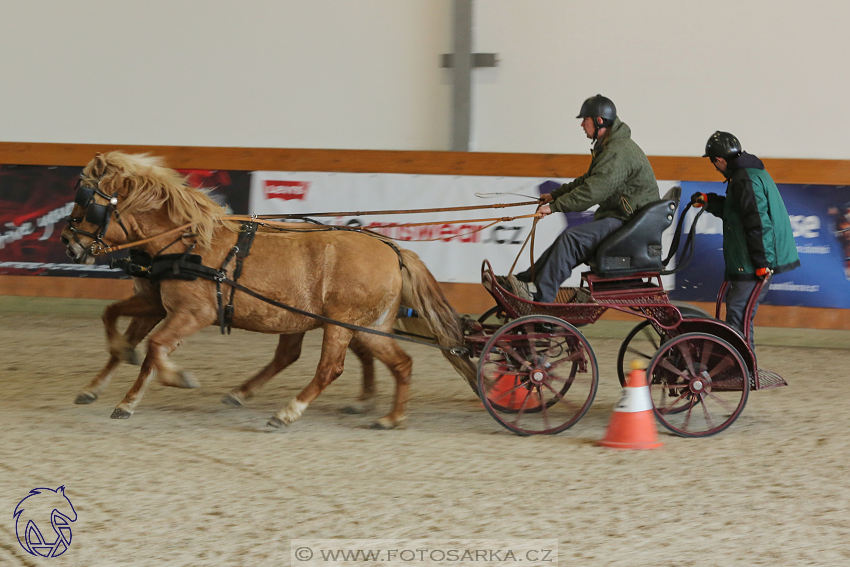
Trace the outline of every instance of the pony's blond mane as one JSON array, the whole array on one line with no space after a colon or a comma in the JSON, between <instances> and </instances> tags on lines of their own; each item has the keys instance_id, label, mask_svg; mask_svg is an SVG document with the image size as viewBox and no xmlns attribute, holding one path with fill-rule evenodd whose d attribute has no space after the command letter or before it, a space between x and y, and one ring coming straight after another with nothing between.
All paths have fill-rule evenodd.
<instances>
[{"instance_id":1,"label":"pony's blond mane","mask_svg":"<svg viewBox=\"0 0 850 567\"><path fill-rule=\"evenodd\" d=\"M232 231L237 230L237 224L224 219L225 210L204 192L188 185L186 178L176 171L165 166L161 157L144 154L127 154L116 150L105 154L98 154L83 170L83 181L94 186L98 184L107 195L117 192L121 198L118 207L119 214L130 214L166 208L169 219L177 225L193 223L198 247L207 249L211 246L214 230L220 226Z\"/></svg>"}]
</instances>

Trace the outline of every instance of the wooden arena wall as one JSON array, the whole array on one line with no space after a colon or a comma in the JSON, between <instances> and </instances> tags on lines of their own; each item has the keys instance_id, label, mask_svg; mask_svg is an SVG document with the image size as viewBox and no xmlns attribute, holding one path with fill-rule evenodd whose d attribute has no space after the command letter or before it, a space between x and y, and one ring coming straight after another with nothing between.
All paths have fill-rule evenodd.
<instances>
[{"instance_id":1,"label":"wooden arena wall","mask_svg":"<svg viewBox=\"0 0 850 567\"><path fill-rule=\"evenodd\" d=\"M171 167L190 169L351 172L356 173L388 173L572 178L585 173L590 161L589 155L530 154L510 153L299 149L113 145L0 142L0 163L26 165L83 166L98 152L117 150L134 153L148 153L164 156ZM125 298L133 292L129 280L24 276L0 276L0 295L114 299ZM850 160L786 159L764 159L765 166L777 183L850 185ZM850 310L776 306L764 305L758 312L755 324L766 326L832 329L850 329ZM658 180L715 181L721 180L706 159L694 157L649 156ZM461 312L480 313L494 304L488 293L478 284L444 283L443 288L451 303ZM617 319L630 317L609 311L605 317ZM712 313L714 304L699 304Z\"/></svg>"}]
</instances>

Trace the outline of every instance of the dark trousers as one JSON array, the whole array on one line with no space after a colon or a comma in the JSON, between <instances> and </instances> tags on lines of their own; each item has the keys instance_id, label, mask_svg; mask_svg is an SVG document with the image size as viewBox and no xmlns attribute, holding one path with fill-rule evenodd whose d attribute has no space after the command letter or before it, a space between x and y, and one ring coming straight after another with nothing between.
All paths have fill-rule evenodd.
<instances>
[{"instance_id":1,"label":"dark trousers","mask_svg":"<svg viewBox=\"0 0 850 567\"><path fill-rule=\"evenodd\" d=\"M545 250L534 264L534 276L532 280L531 268L516 275L519 280L527 282L534 281L538 290L537 300L543 302L553 302L561 284L570 276L573 269L587 260L602 240L623 225L624 221L614 218L607 218L567 228L563 231L550 247Z\"/></svg>"},{"instance_id":2,"label":"dark trousers","mask_svg":"<svg viewBox=\"0 0 850 567\"><path fill-rule=\"evenodd\" d=\"M746 306L750 296L758 282L757 280L743 280L741 281L731 281L726 296L726 322L744 334L744 320L746 313ZM752 314L754 320L759 305L765 296L769 287L769 282L762 288ZM751 318L749 325L749 339L750 347L754 349L753 323Z\"/></svg>"}]
</instances>

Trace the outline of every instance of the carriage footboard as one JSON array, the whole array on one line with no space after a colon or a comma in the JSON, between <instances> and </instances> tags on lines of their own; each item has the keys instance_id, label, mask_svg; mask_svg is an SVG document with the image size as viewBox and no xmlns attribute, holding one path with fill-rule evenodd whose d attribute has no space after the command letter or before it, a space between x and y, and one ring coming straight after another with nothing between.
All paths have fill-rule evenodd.
<instances>
[{"instance_id":1,"label":"carriage footboard","mask_svg":"<svg viewBox=\"0 0 850 567\"><path fill-rule=\"evenodd\" d=\"M751 390L761 390L779 387L789 385L782 377L775 373L758 367L758 374L757 378L751 386Z\"/></svg>"}]
</instances>

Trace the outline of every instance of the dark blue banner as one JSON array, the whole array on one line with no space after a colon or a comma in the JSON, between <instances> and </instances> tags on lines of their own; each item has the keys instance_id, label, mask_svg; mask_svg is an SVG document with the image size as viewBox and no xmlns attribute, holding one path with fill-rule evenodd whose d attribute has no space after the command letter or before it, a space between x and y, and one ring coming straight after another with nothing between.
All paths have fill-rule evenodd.
<instances>
[{"instance_id":1,"label":"dark blue banner","mask_svg":"<svg viewBox=\"0 0 850 567\"><path fill-rule=\"evenodd\" d=\"M788 210L802 267L790 272L774 276L763 304L836 308L850 308L850 186L799 185L779 184L778 188ZM706 212L698 220L694 254L690 264L676 275L676 287L669 295L674 299L688 301L715 301L717 292L723 280L724 266L722 247L722 220ZM688 203L695 192L725 194L727 184L720 182L682 182L682 204ZM691 208L683 227L684 232L690 228L695 212Z\"/></svg>"}]
</instances>

